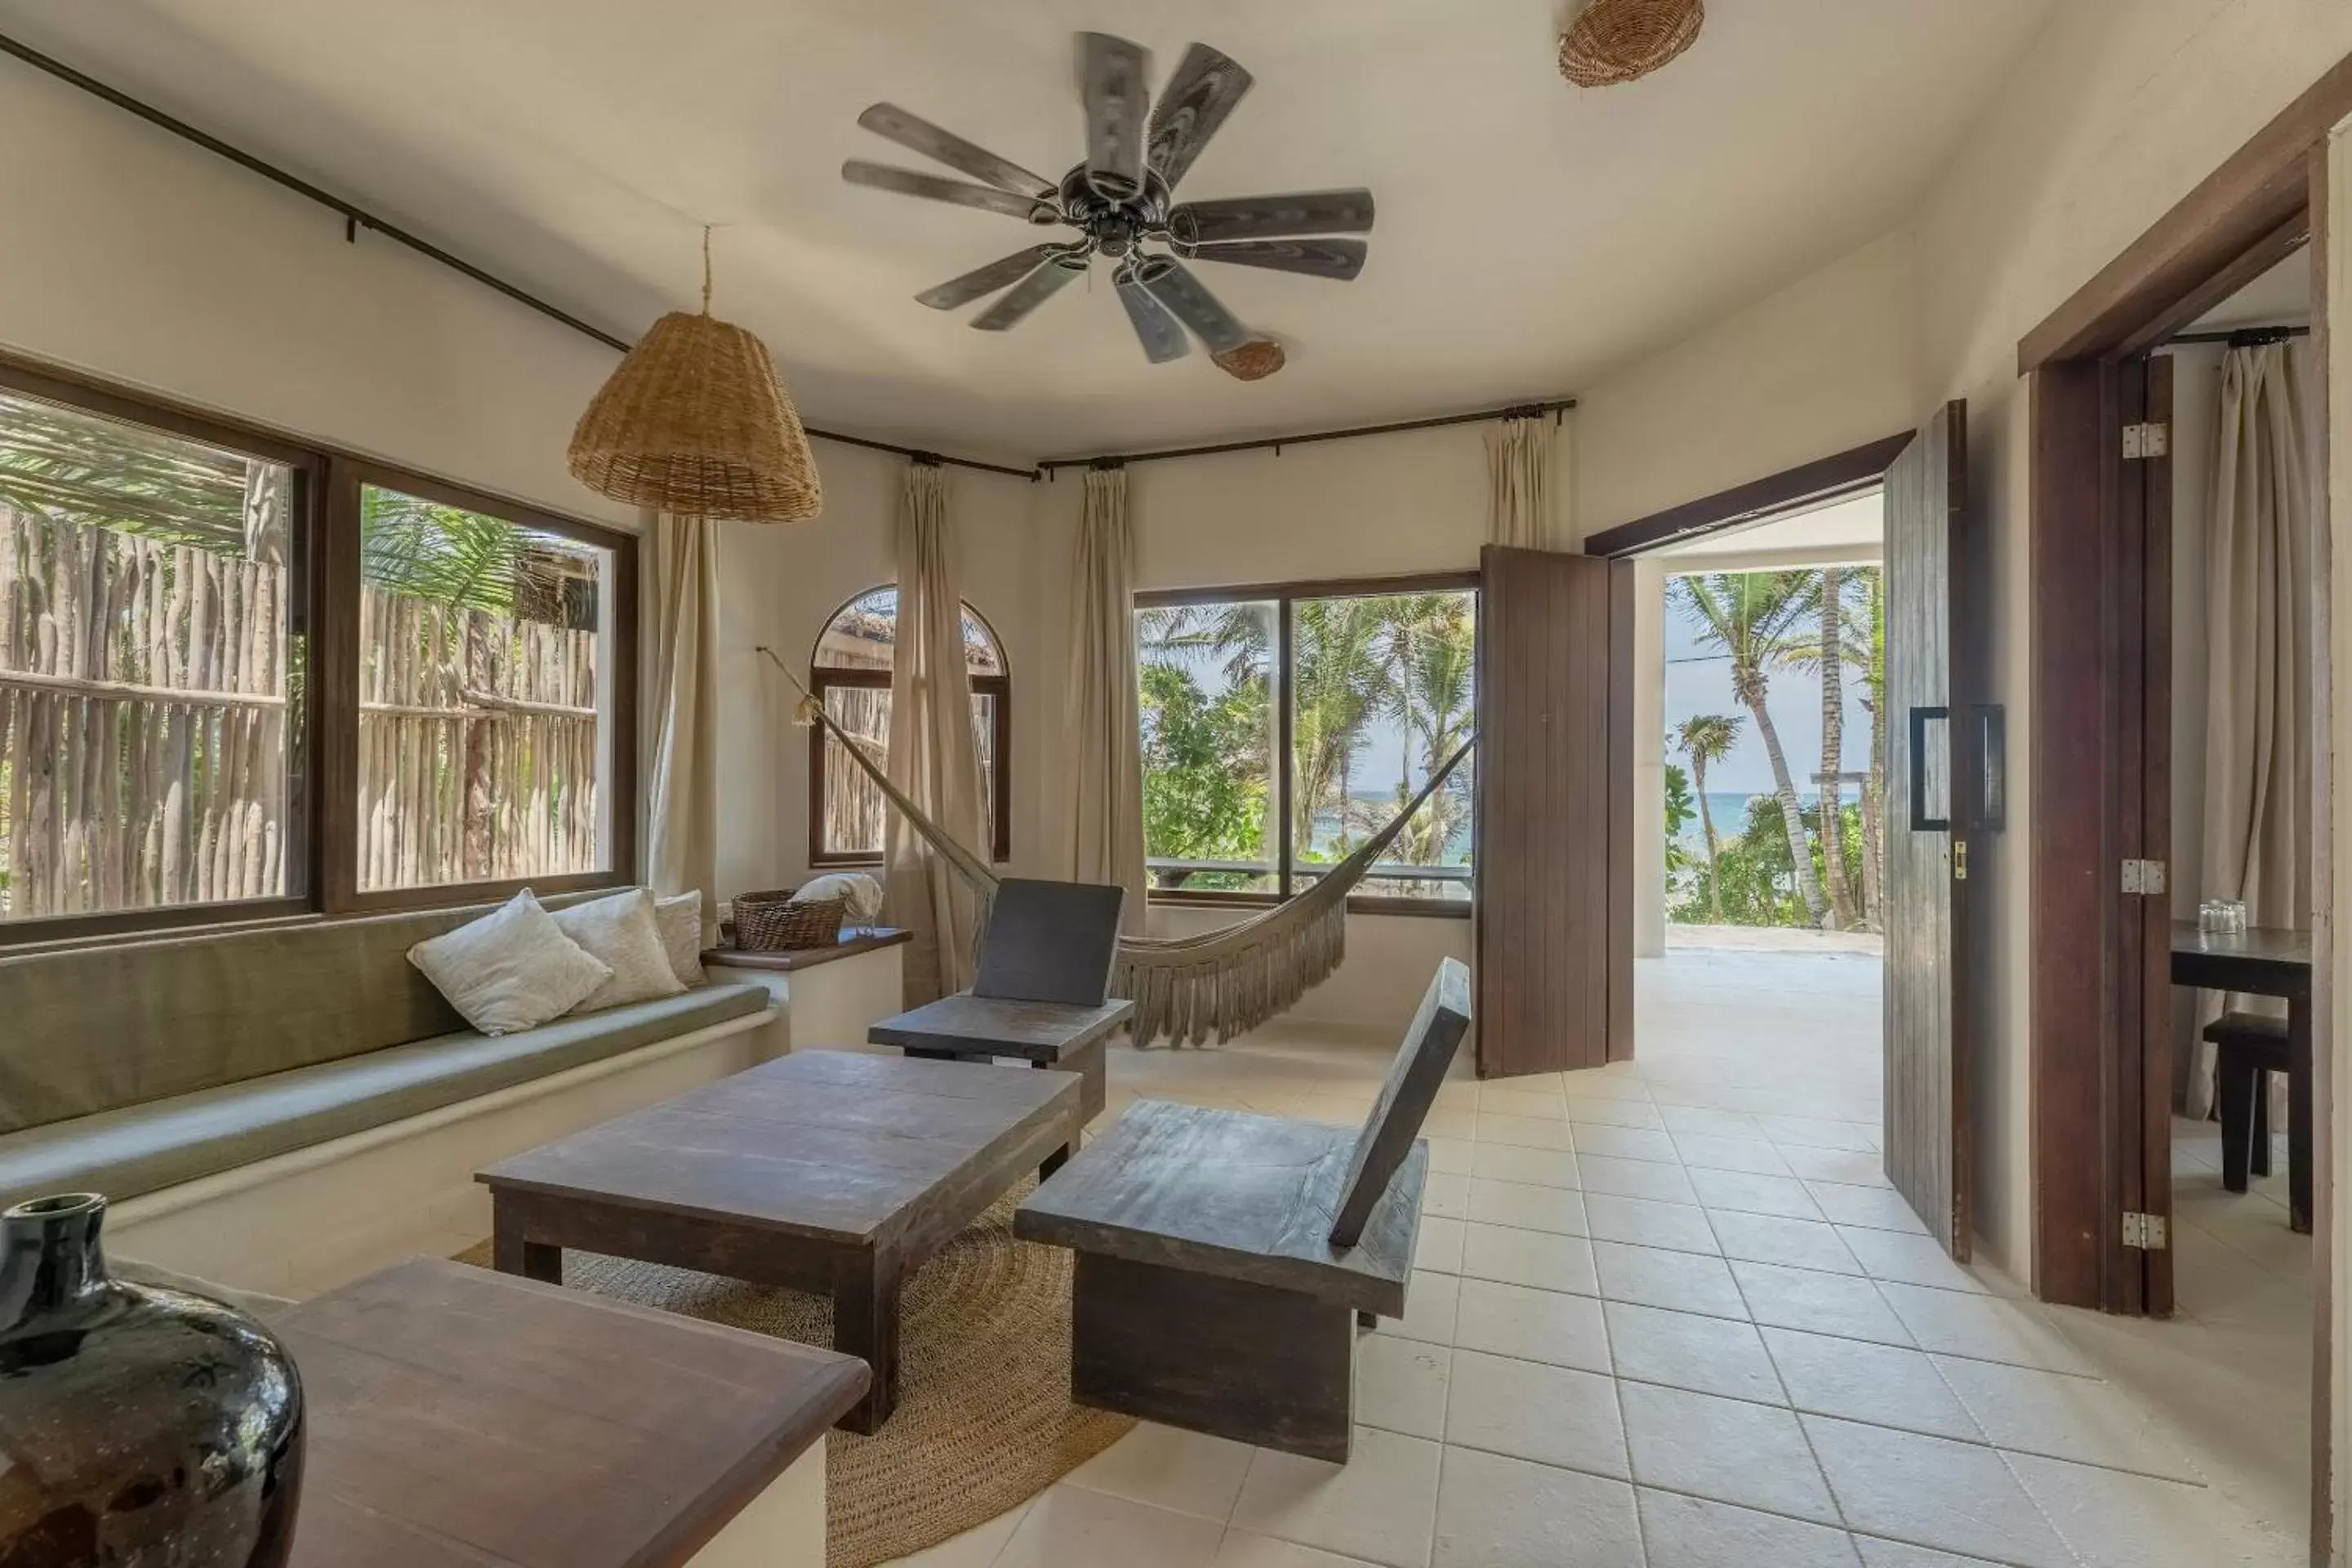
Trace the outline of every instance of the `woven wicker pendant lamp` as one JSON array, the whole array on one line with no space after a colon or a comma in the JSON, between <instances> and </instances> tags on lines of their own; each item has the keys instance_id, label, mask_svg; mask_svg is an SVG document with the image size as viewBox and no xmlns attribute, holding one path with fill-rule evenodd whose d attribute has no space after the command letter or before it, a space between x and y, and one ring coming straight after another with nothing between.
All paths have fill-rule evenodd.
<instances>
[{"instance_id":1,"label":"woven wicker pendant lamp","mask_svg":"<svg viewBox=\"0 0 2352 1568\"><path fill-rule=\"evenodd\" d=\"M661 317L627 354L590 404L575 428L568 451L569 470L593 491L615 500L683 516L779 523L814 518L823 508L819 476L801 421L763 344L751 331L710 316L709 229L705 229L702 313L671 312Z\"/></svg>"},{"instance_id":2,"label":"woven wicker pendant lamp","mask_svg":"<svg viewBox=\"0 0 2352 1568\"><path fill-rule=\"evenodd\" d=\"M1591 0L1560 38L1559 64L1564 78L1580 87L1598 87L1631 82L1659 69L1690 47L1704 23L1704 0Z\"/></svg>"}]
</instances>

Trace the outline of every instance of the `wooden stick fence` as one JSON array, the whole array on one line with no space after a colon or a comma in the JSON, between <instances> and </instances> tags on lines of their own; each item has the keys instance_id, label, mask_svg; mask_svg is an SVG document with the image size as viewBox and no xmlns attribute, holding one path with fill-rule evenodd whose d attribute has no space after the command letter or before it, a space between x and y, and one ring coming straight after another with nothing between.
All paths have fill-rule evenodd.
<instances>
[{"instance_id":1,"label":"wooden stick fence","mask_svg":"<svg viewBox=\"0 0 2352 1568\"><path fill-rule=\"evenodd\" d=\"M367 587L362 597L362 700L360 754L360 885L363 889L585 871L597 868L595 635Z\"/></svg>"},{"instance_id":2,"label":"wooden stick fence","mask_svg":"<svg viewBox=\"0 0 2352 1568\"><path fill-rule=\"evenodd\" d=\"M24 918L277 896L287 889L289 695L284 568L141 535L51 522L0 509L0 915ZM595 635L372 588L362 590L360 885L377 888L593 869L597 860Z\"/></svg>"},{"instance_id":3,"label":"wooden stick fence","mask_svg":"<svg viewBox=\"0 0 2352 1568\"><path fill-rule=\"evenodd\" d=\"M44 522L0 510L0 828L5 913L14 918L270 896L283 889L286 710L283 568L135 535Z\"/></svg>"}]
</instances>

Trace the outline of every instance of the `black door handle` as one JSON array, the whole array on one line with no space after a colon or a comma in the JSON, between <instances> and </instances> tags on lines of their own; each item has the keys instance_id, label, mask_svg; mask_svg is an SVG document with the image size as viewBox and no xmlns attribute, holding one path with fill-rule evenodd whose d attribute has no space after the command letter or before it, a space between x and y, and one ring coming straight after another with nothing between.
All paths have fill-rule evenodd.
<instances>
[{"instance_id":1,"label":"black door handle","mask_svg":"<svg viewBox=\"0 0 2352 1568\"><path fill-rule=\"evenodd\" d=\"M1949 832L1952 826L1948 817L1932 817L1927 814L1927 728L1929 721L1949 721L1950 711L1947 707L1913 707L1907 711L1910 767L1910 829L1916 832Z\"/></svg>"}]
</instances>

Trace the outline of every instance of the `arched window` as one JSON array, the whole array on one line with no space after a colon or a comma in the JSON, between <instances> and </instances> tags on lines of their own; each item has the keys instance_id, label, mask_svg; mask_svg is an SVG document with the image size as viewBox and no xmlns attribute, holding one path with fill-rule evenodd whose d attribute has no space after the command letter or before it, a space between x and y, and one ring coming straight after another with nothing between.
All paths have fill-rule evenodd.
<instances>
[{"instance_id":1,"label":"arched window","mask_svg":"<svg viewBox=\"0 0 2352 1568\"><path fill-rule=\"evenodd\" d=\"M898 624L898 592L895 585L883 585L856 596L831 617L817 641L812 663L814 691L842 729L866 742L876 757L886 757L889 742L890 687ZM810 858L812 866L877 864L883 857L888 806L880 792L824 729L812 728ZM992 857L1000 862L1010 858L1010 792L1006 770L1010 739L1009 681L1001 643L968 603L962 606L963 644L972 692L973 722L980 763L984 821L990 826Z\"/></svg>"}]
</instances>

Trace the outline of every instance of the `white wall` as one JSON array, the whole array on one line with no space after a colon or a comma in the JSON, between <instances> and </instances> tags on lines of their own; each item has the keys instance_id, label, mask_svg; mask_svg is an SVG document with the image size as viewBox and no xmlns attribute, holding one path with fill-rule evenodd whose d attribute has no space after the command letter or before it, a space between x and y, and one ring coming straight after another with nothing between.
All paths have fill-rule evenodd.
<instances>
[{"instance_id":1,"label":"white wall","mask_svg":"<svg viewBox=\"0 0 2352 1568\"><path fill-rule=\"evenodd\" d=\"M1957 396L1970 400L1971 489L1992 535L1996 583L1994 694L2008 706L2011 788L2008 829L1981 861L1998 889L2000 918L1988 1050L1978 1078L1978 1220L1984 1253L2022 1277L2031 1260L2032 1216L2029 1057L2032 931L2028 860L2032 831L2027 553L2026 396L2015 369L2016 342L2352 47L2352 8L2326 0L2067 0L1969 136L1914 226L1918 278L1921 406Z\"/></svg>"},{"instance_id":2,"label":"white wall","mask_svg":"<svg viewBox=\"0 0 2352 1568\"><path fill-rule=\"evenodd\" d=\"M814 447L826 498L823 516L803 524L724 524L720 535L719 894L794 884L808 875L808 731L793 721L798 693L755 648L765 643L803 680L815 641L827 619L851 596L896 579L894 529L906 459L860 447L821 442ZM1066 573L1066 560L1043 561L1031 523L1032 484L976 470L949 468L955 564L961 596L990 624L1003 644L1012 694L1013 868L1034 873L1045 870L1048 834L1038 810L1049 745L1058 747L1065 634L1041 612L1039 588L1045 577Z\"/></svg>"},{"instance_id":3,"label":"white wall","mask_svg":"<svg viewBox=\"0 0 2352 1568\"><path fill-rule=\"evenodd\" d=\"M349 245L337 215L9 58L0 63L0 213L6 214L6 241L0 254L0 346L564 512L634 529L635 512L593 496L565 472L564 453L574 420L617 361L615 352L393 242L364 234Z\"/></svg>"},{"instance_id":4,"label":"white wall","mask_svg":"<svg viewBox=\"0 0 2352 1568\"><path fill-rule=\"evenodd\" d=\"M1892 435L1916 423L1916 303L1910 237L1899 232L1872 243L1662 352L1603 375L1578 391L1574 524L1584 535Z\"/></svg>"}]
</instances>

